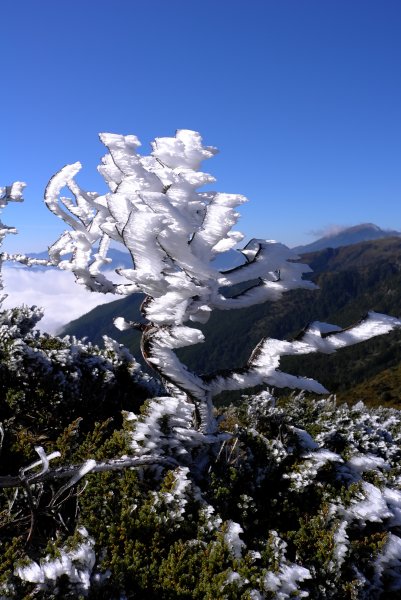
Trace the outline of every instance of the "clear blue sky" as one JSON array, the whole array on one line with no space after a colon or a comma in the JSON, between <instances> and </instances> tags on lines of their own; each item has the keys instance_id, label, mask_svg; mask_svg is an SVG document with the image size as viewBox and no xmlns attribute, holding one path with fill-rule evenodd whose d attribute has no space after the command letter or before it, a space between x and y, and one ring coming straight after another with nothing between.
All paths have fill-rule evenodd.
<instances>
[{"instance_id":1,"label":"clear blue sky","mask_svg":"<svg viewBox=\"0 0 401 600\"><path fill-rule=\"evenodd\" d=\"M6 248L37 251L54 241L64 226L42 205L43 190L50 176L64 164L79 160L85 165L78 182L91 191L104 189L95 168L104 150L96 135L102 131L137 134L147 152L149 143L155 136L173 135L176 128L200 130L206 143L220 148L220 154L203 166L219 179L215 187L221 191L245 194L251 200L243 209L239 228L248 236L277 239L291 245L312 241L311 233L332 224L350 225L369 221L385 228L401 229L401 8L400 0L56 0L2 0L0 10L1 122L0 185L19 179L28 182L25 203L6 210L3 222L17 226L21 233Z\"/></svg>"}]
</instances>

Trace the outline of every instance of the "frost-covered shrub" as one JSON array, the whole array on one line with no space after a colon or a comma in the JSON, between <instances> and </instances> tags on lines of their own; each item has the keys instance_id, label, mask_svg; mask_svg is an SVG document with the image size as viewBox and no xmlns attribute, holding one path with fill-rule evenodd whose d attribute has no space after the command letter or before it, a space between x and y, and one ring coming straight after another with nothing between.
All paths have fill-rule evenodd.
<instances>
[{"instance_id":1,"label":"frost-covered shrub","mask_svg":"<svg viewBox=\"0 0 401 600\"><path fill-rule=\"evenodd\" d=\"M38 563L32 562L24 566L17 567L16 574L21 580L37 584L37 588L43 590L49 590L53 592L57 582L63 577L66 579L70 588L78 593L86 594L90 586L90 580L95 560L95 555L93 551L93 540L89 537L87 532L84 528L80 528L77 532L83 539L74 549L62 548L59 551L59 556L52 558L48 557Z\"/></svg>"},{"instance_id":2,"label":"frost-covered shrub","mask_svg":"<svg viewBox=\"0 0 401 600\"><path fill-rule=\"evenodd\" d=\"M0 312L0 390L3 398L0 407L0 418L5 438L2 473L5 468L15 471L20 465L19 460L26 462L27 457L34 455L33 444L41 444L41 439L50 439L54 441L63 430L77 419L81 421L80 426L86 433L96 419L100 421L110 417L117 419L117 426L121 421L121 409L138 409L146 397L161 392L160 386L148 376L142 374L138 364L127 351L112 340L105 339L105 348L101 349L86 342L68 337L62 339L42 334L34 327L43 314L36 308L23 307Z\"/></svg>"},{"instance_id":3,"label":"frost-covered shrub","mask_svg":"<svg viewBox=\"0 0 401 600\"><path fill-rule=\"evenodd\" d=\"M100 473L90 476L79 494L79 529L73 537L62 531L42 553L29 562L25 549L19 552L20 559L13 573L8 570L7 585L16 592L5 597L16 598L37 588L46 597L73 597L77 590L91 598L147 597L152 598L285 598L298 597L344 599L398 598L401 588L401 495L400 491L401 413L391 409L368 409L362 404L355 407L336 406L333 399L317 401L295 396L284 405L275 406L264 398L254 397L259 413L246 410L250 397L241 408L229 408L228 416L235 429L232 439L221 441L221 451L207 474L194 472L190 467L178 465L162 472L147 468ZM114 435L114 450L129 451L138 421L127 420L124 431ZM70 582L54 579L54 574L64 575L67 571L73 574ZM113 447L107 441L99 445L99 456ZM88 538L82 539L81 531L87 531ZM81 548L90 541L85 555ZM299 411L304 415L299 428Z\"/></svg>"},{"instance_id":4,"label":"frost-covered shrub","mask_svg":"<svg viewBox=\"0 0 401 600\"><path fill-rule=\"evenodd\" d=\"M146 375L142 374L138 365L126 350L111 340L107 339L103 350L79 340L67 338L62 339L39 333L34 327L42 313L36 308L24 307L0 312L0 449L1 453L0 474L0 551L4 570L9 573L15 560L22 555L28 540L31 554L38 561L48 542L57 539L59 530L74 531L76 524L77 496L72 491L96 459L104 460L123 456L127 447L121 427L122 420L121 411L140 407L147 396L160 393L160 387ZM50 467L60 479L46 478ZM67 488L63 491L64 482L68 482Z\"/></svg>"}]
</instances>

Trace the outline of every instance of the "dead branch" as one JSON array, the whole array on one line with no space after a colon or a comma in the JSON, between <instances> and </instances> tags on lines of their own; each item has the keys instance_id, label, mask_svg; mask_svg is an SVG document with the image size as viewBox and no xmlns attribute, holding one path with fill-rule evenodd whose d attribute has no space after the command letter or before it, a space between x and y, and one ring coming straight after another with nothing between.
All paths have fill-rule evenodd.
<instances>
[{"instance_id":1,"label":"dead branch","mask_svg":"<svg viewBox=\"0 0 401 600\"><path fill-rule=\"evenodd\" d=\"M41 472L22 479L20 475L14 475L0 476L0 488L26 487L27 484L31 485L51 480L52 481L62 479L72 478L82 469L83 465L75 465L61 466L53 469L49 469L45 472ZM145 457L129 457L117 459L112 459L101 462L96 462L87 474L119 470L127 468L137 468L145 466L159 465L171 467L175 467L179 464L173 458L163 457L143 456Z\"/></svg>"}]
</instances>

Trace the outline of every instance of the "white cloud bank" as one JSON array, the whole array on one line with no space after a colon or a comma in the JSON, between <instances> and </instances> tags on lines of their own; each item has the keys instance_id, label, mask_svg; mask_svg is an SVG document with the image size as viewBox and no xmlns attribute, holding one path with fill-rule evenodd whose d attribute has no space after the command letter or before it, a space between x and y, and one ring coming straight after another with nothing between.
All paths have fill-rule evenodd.
<instances>
[{"instance_id":1,"label":"white cloud bank","mask_svg":"<svg viewBox=\"0 0 401 600\"><path fill-rule=\"evenodd\" d=\"M69 272L52 269L42 271L25 268L16 268L4 266L2 272L4 287L3 293L9 294L1 307L10 308L24 304L30 306L35 305L44 309L45 313L38 325L39 330L55 334L66 324L91 310L98 305L118 299L119 297L112 294L100 294L93 292L89 292L75 281L73 274Z\"/></svg>"},{"instance_id":2,"label":"white cloud bank","mask_svg":"<svg viewBox=\"0 0 401 600\"><path fill-rule=\"evenodd\" d=\"M100 294L88 291L82 286L76 283L72 273L54 268L41 270L34 268L10 266L6 262L2 267L1 272L4 288L0 293L0 297L4 292L7 296L1 308L12 308L24 304L30 306L35 305L44 309L44 316L37 326L41 331L56 335L64 325L88 312L99 305L117 300L123 296L108 294ZM215 262L216 268L229 268L243 263L243 257L237 251L231 250L223 254L219 255ZM102 271L110 280L121 283L121 277L116 274L114 270ZM117 257L116 265L128 266Z\"/></svg>"}]
</instances>

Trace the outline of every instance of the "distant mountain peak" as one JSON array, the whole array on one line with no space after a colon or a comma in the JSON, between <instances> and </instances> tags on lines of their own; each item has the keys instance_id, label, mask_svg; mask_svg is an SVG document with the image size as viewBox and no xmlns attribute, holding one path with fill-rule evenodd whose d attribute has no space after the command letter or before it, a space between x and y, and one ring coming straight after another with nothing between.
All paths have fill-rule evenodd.
<instances>
[{"instance_id":1,"label":"distant mountain peak","mask_svg":"<svg viewBox=\"0 0 401 600\"><path fill-rule=\"evenodd\" d=\"M385 233L385 230L382 229L378 226L372 223L362 223L357 225L356 225L346 228L344 228L343 232L345 231L349 233L352 233L361 231L366 230L370 230L378 232Z\"/></svg>"},{"instance_id":2,"label":"distant mountain peak","mask_svg":"<svg viewBox=\"0 0 401 600\"><path fill-rule=\"evenodd\" d=\"M401 237L401 232L393 230L385 230L372 223L362 223L357 225L343 228L332 233L326 235L309 244L292 248L295 252L300 253L315 252L329 247L334 248L355 244L361 242L390 237Z\"/></svg>"}]
</instances>

